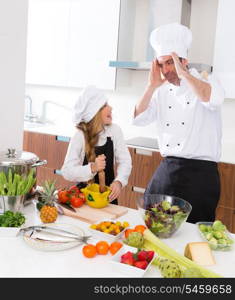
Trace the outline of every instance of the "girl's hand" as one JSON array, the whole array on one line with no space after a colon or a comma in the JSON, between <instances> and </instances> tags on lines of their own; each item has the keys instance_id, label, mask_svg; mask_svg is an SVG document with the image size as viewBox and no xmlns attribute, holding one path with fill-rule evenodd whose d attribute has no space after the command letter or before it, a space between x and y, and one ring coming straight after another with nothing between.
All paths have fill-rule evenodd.
<instances>
[{"instance_id":1,"label":"girl's hand","mask_svg":"<svg viewBox=\"0 0 235 300\"><path fill-rule=\"evenodd\" d=\"M104 170L106 165L106 158L104 154L97 156L95 160L95 167L97 172Z\"/></svg>"},{"instance_id":2,"label":"girl's hand","mask_svg":"<svg viewBox=\"0 0 235 300\"><path fill-rule=\"evenodd\" d=\"M109 200L112 201L120 196L121 191L122 187L122 186L121 182L117 181L114 181L110 186L111 192L109 196Z\"/></svg>"}]
</instances>

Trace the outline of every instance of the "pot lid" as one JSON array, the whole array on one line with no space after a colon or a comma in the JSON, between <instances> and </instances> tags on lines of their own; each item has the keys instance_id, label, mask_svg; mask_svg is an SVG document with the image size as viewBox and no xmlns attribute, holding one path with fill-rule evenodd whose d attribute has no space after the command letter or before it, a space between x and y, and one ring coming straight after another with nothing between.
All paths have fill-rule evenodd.
<instances>
[{"instance_id":1,"label":"pot lid","mask_svg":"<svg viewBox=\"0 0 235 300\"><path fill-rule=\"evenodd\" d=\"M6 151L0 151L0 166L20 165L31 165L37 162L39 159L34 153L23 151L16 151L16 149L9 149Z\"/></svg>"}]
</instances>

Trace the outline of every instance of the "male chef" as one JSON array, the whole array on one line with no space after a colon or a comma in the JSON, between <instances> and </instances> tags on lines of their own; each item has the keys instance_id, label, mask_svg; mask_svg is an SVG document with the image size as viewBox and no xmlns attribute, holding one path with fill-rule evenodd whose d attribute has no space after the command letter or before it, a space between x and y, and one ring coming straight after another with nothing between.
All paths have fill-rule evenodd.
<instances>
[{"instance_id":1,"label":"male chef","mask_svg":"<svg viewBox=\"0 0 235 300\"><path fill-rule=\"evenodd\" d=\"M221 155L221 108L224 98L224 91L219 82L211 74L205 80L195 68L189 69L187 56L192 40L192 33L187 27L177 23L163 25L153 30L150 36L150 43L156 54L156 58L152 63L148 83L143 96L135 107L133 125L144 126L156 121L159 147L163 159L146 188L145 195L152 194L163 194L177 196L189 202L192 206L192 210L187 221L193 223L200 221L215 221L215 212L220 195L220 182L217 164Z\"/></svg>"}]
</instances>

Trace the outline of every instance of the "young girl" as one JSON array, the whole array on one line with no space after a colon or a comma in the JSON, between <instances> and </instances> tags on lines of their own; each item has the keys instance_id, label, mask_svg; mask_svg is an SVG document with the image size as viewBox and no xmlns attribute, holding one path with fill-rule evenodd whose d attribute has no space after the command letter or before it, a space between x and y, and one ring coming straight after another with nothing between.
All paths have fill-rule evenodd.
<instances>
[{"instance_id":1,"label":"young girl","mask_svg":"<svg viewBox=\"0 0 235 300\"><path fill-rule=\"evenodd\" d=\"M118 204L117 199L121 193L121 189L127 184L132 167L130 154L124 140L122 132L119 126L112 123L112 109L107 102L107 98L101 90L93 86L88 86L81 93L75 105L74 120L77 130L75 134L71 139L62 169L62 174L65 179L70 181L77 182L79 187L87 186L87 182L93 180L95 183L99 183L98 172L104 170L105 174L105 185L110 186L111 192L108 200L114 204ZM114 165L117 164L116 173L116 178L114 172Z\"/></svg>"}]
</instances>

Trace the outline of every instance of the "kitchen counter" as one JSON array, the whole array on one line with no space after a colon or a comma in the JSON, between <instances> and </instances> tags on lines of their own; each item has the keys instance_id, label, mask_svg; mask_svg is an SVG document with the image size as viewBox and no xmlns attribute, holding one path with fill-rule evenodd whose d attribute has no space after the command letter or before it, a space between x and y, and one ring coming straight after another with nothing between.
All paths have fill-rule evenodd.
<instances>
[{"instance_id":1,"label":"kitchen counter","mask_svg":"<svg viewBox=\"0 0 235 300\"><path fill-rule=\"evenodd\" d=\"M40 251L30 247L23 239L22 236L7 238L0 237L1 250L0 255L1 266L0 271L0 277L57 277L126 277L112 268L108 262L112 258L110 254L102 256L98 255L91 259L84 257L81 251L83 246L78 246L73 248L61 251L54 251L50 252ZM183 254L185 246L188 242L202 241L195 224L185 223L172 237L163 241L178 252ZM213 252L216 262L216 266L206 267L218 273L224 277L235 277L235 272L234 268L235 262L235 250L225 252L217 251ZM23 213L26 215L27 221L25 225L35 225L41 223L37 212L35 208L34 204L30 204L24 208ZM117 220L128 221L131 227L138 224L144 224L137 210L132 209L128 209L128 213ZM60 215L56 222L76 225L86 230L89 225L76 219ZM160 277L160 274L155 266L150 266L149 270L146 272L145 277ZM235 238L235 234L231 235Z\"/></svg>"},{"instance_id":2,"label":"kitchen counter","mask_svg":"<svg viewBox=\"0 0 235 300\"><path fill-rule=\"evenodd\" d=\"M128 124L123 131L126 142L129 147L152 151L159 151L158 147L157 140L153 134L149 133L149 136L141 136L137 127L135 129L134 126L129 125ZM75 133L76 127L75 129L71 123L66 126L63 124L54 125L50 125L42 126L44 125L35 126L33 123L32 126L25 126L24 130L40 133L55 135L61 136L63 141L69 141L70 137ZM227 136L233 136L232 132L231 130L231 135L227 135L222 141L222 153L220 161L226 163L235 164L235 138L230 138Z\"/></svg>"}]
</instances>

